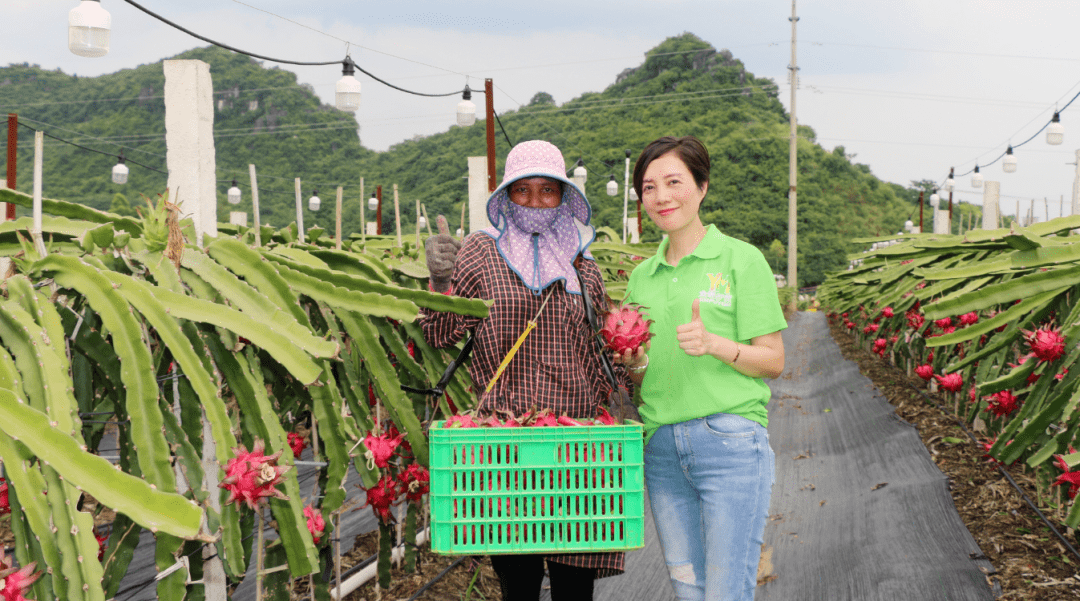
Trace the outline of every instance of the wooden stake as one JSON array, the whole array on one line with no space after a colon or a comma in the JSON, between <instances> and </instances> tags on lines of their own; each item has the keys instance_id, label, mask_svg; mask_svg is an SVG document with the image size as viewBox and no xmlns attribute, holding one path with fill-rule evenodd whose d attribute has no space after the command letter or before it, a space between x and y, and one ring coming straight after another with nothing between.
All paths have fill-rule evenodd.
<instances>
[{"instance_id":1,"label":"wooden stake","mask_svg":"<svg viewBox=\"0 0 1080 601\"><path fill-rule=\"evenodd\" d=\"M429 236L433 235L431 225L431 221L428 217L426 210L426 206L424 204L420 204L421 210L426 223L426 228Z\"/></svg>"},{"instance_id":2,"label":"wooden stake","mask_svg":"<svg viewBox=\"0 0 1080 601\"><path fill-rule=\"evenodd\" d=\"M258 187L256 173L256 169L254 164L249 164L249 172L251 181L253 214L253 220L255 235L255 247L261 246L261 225L259 204Z\"/></svg>"},{"instance_id":3,"label":"wooden stake","mask_svg":"<svg viewBox=\"0 0 1080 601\"><path fill-rule=\"evenodd\" d=\"M33 223L31 235L36 249L42 258L47 255L42 236L42 194L43 146L44 134L40 131L35 131L35 150L33 170L33 199L32 203Z\"/></svg>"},{"instance_id":4,"label":"wooden stake","mask_svg":"<svg viewBox=\"0 0 1080 601\"><path fill-rule=\"evenodd\" d=\"M295 178L295 197L296 219L298 230L298 238L301 243L305 242L302 209L302 203L301 178Z\"/></svg>"},{"instance_id":5,"label":"wooden stake","mask_svg":"<svg viewBox=\"0 0 1080 601\"><path fill-rule=\"evenodd\" d=\"M396 182L393 186L393 191L395 214L395 219L397 242L398 247L402 247L401 224L398 185Z\"/></svg>"},{"instance_id":6,"label":"wooden stake","mask_svg":"<svg viewBox=\"0 0 1080 601\"><path fill-rule=\"evenodd\" d=\"M463 202L461 212L461 224L460 229L462 233L461 237L464 238L468 231L464 229L465 222L465 218L466 206L469 202Z\"/></svg>"},{"instance_id":7,"label":"wooden stake","mask_svg":"<svg viewBox=\"0 0 1080 601\"><path fill-rule=\"evenodd\" d=\"M415 247L419 249L420 243L420 234L421 230L420 225L421 209L420 200L415 201L416 206L415 239Z\"/></svg>"},{"instance_id":8,"label":"wooden stake","mask_svg":"<svg viewBox=\"0 0 1080 601\"><path fill-rule=\"evenodd\" d=\"M341 250L342 244L342 211L343 187L338 186L337 190L336 201L336 250Z\"/></svg>"},{"instance_id":9,"label":"wooden stake","mask_svg":"<svg viewBox=\"0 0 1080 601\"><path fill-rule=\"evenodd\" d=\"M360 177L361 215L361 242L366 244L366 220L367 200L365 192L364 178Z\"/></svg>"}]
</instances>

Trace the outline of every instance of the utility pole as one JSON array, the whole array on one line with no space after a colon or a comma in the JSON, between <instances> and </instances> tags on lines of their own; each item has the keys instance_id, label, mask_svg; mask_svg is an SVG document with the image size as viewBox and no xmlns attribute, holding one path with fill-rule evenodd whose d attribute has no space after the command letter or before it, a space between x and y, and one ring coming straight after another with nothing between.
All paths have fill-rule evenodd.
<instances>
[{"instance_id":1,"label":"utility pole","mask_svg":"<svg viewBox=\"0 0 1080 601\"><path fill-rule=\"evenodd\" d=\"M798 18L796 14L796 0L792 0L792 14L789 19L792 27L791 44L790 85L791 89L790 106L790 142L789 165L789 215L788 224L789 228L788 245L788 270L787 281L796 291L791 300L791 310L795 308L798 298L797 261L797 130L796 107L796 91L798 87L798 69L796 59L796 29Z\"/></svg>"}]
</instances>

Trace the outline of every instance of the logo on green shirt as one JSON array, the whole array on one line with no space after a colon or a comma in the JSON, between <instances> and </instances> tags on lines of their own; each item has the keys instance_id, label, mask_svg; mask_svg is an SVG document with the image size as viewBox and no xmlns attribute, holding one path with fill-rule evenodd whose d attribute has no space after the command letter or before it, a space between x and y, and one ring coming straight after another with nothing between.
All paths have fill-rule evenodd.
<instances>
[{"instance_id":1,"label":"logo on green shirt","mask_svg":"<svg viewBox=\"0 0 1080 601\"><path fill-rule=\"evenodd\" d=\"M722 307L731 307L732 303L731 284L721 271L716 273L706 273L709 283L709 289L700 291L699 296L699 300L718 305Z\"/></svg>"}]
</instances>

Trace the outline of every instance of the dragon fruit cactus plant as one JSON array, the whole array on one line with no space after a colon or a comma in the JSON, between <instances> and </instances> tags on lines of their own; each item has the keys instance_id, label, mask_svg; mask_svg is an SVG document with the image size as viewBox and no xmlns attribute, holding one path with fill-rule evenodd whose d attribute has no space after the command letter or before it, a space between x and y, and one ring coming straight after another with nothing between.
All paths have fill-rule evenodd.
<instances>
[{"instance_id":1,"label":"dragon fruit cactus plant","mask_svg":"<svg viewBox=\"0 0 1080 601\"><path fill-rule=\"evenodd\" d=\"M287 500L287 496L275 488L281 481L281 476L289 470L291 466L278 466L277 462L283 451L279 451L269 456L264 454L265 446L261 439L256 439L250 452L242 444L234 450L235 456L229 460L225 468L226 476L218 486L231 492L226 503L247 504L253 511L262 498L271 497Z\"/></svg>"},{"instance_id":2,"label":"dragon fruit cactus plant","mask_svg":"<svg viewBox=\"0 0 1080 601\"><path fill-rule=\"evenodd\" d=\"M641 306L633 303L621 304L621 303L610 308L604 320L604 324L600 332L606 342L607 348L619 354L627 352L635 353L653 336L649 331L649 325L654 322L646 318Z\"/></svg>"}]
</instances>

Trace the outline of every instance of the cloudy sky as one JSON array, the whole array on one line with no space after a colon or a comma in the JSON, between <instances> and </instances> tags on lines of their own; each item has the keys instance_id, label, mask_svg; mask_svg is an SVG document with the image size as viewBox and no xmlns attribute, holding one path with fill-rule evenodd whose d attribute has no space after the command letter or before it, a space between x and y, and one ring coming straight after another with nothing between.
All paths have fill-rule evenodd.
<instances>
[{"instance_id":1,"label":"cloudy sky","mask_svg":"<svg viewBox=\"0 0 1080 601\"><path fill-rule=\"evenodd\" d=\"M1064 109L1065 144L1049 147L1043 133L1016 149L1018 172L1003 174L999 157L1008 145L1027 141L1080 91L1080 37L1073 32L1080 17L1080 3L1051 0L907 0L886 3L861 0L798 0L797 62L801 72L796 104L799 121L816 129L819 143L829 150L839 145L881 179L905 185L918 178L942 181L952 166L963 175L979 163L987 180L1001 181L1003 213L1026 212L1033 199L1037 218L1058 217L1063 196L1068 214L1076 170L1076 149L1080 147L1080 100ZM364 69L403 88L441 94L470 85L481 90L485 76L494 79L496 112L513 109L545 90L561 104L583 93L605 89L623 69L641 64L645 52L667 38L689 30L717 48L727 48L755 74L776 80L785 106L790 106L791 2L786 0L616 0L521 2L407 0L403 2L317 0L301 3L278 0L137 0L141 5L207 37L255 53L297 61L339 61L347 51ZM4 0L4 29L0 44L0 65L26 62L88 77L157 61L204 43L166 25L121 0L101 0L113 18L110 55L95 60L75 56L66 49L67 14L78 0ZM422 98L406 95L359 74L364 96L358 116L363 144L379 151L408 138L445 131L453 122L457 98ZM286 66L330 104L339 68ZM982 203L967 174L957 178L956 199ZM481 114L484 98L474 96Z\"/></svg>"}]
</instances>

